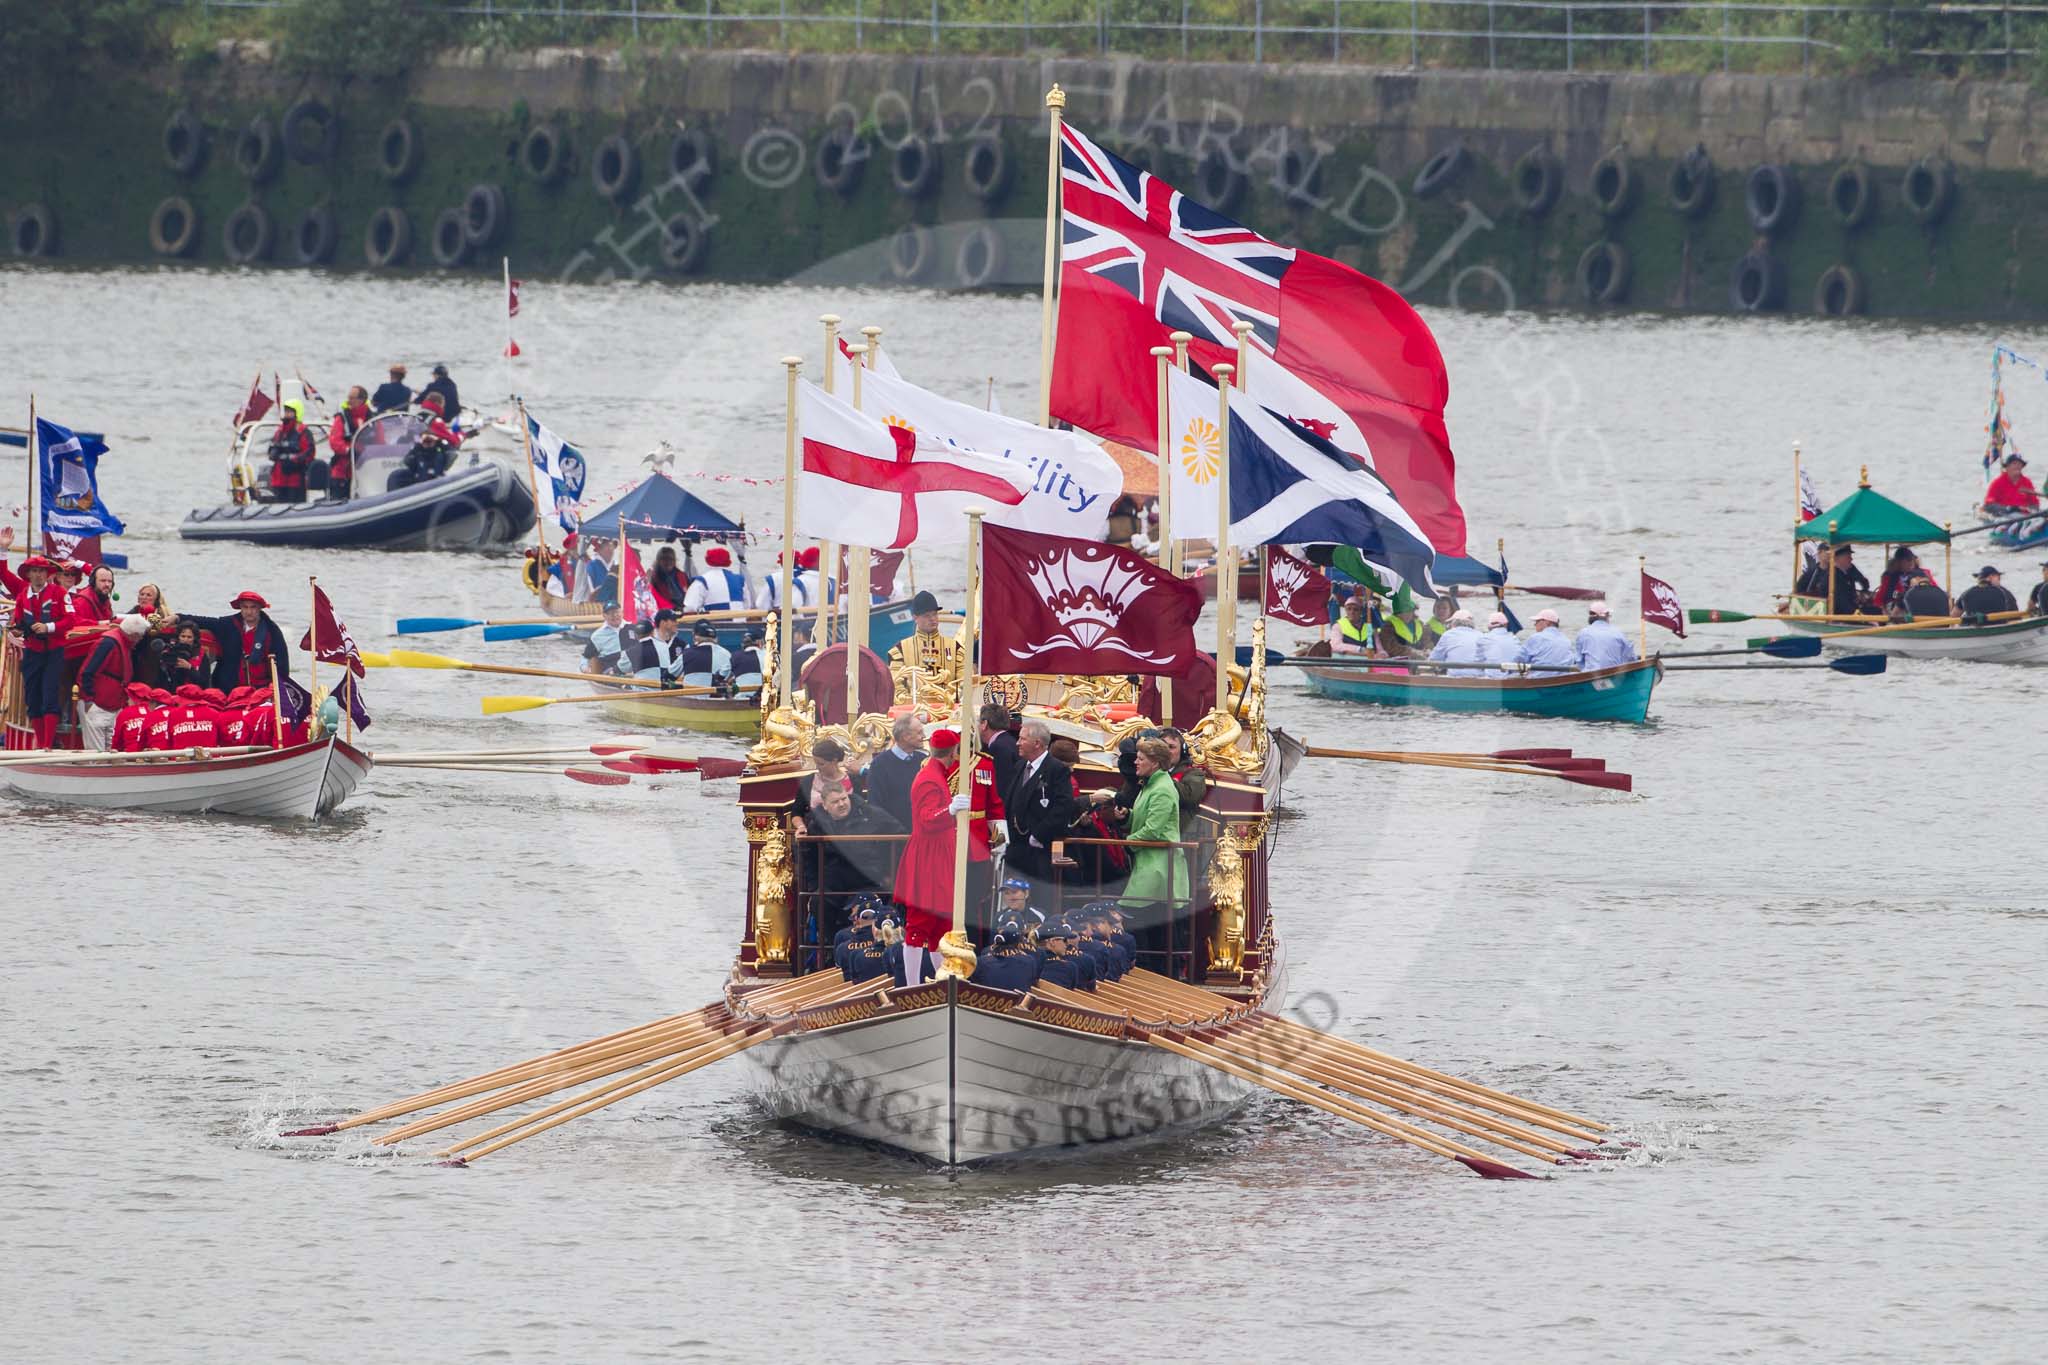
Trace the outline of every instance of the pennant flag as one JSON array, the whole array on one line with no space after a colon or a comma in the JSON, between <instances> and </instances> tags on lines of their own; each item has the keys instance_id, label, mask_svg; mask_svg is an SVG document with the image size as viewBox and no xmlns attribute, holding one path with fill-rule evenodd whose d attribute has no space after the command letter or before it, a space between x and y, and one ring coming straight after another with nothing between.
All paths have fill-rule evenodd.
<instances>
[{"instance_id":1,"label":"pennant flag","mask_svg":"<svg viewBox=\"0 0 2048 1365\"><path fill-rule=\"evenodd\" d=\"M892 550L918 545L961 544L966 538L965 508L979 504L994 514L1023 504L1032 478L1025 467L994 457L919 439L914 431L869 417L808 381L798 384L798 427L802 460L797 492L797 534L815 539Z\"/></svg>"},{"instance_id":2,"label":"pennant flag","mask_svg":"<svg viewBox=\"0 0 2048 1365\"><path fill-rule=\"evenodd\" d=\"M295 378L300 385L304 396L309 402L325 402L324 397L310 382L305 380L302 373L295 367Z\"/></svg>"},{"instance_id":3,"label":"pennant flag","mask_svg":"<svg viewBox=\"0 0 2048 1365\"><path fill-rule=\"evenodd\" d=\"M1671 585L1642 571L1641 576L1641 613L1644 620L1664 627L1682 639L1685 635L1685 614L1681 609L1679 599Z\"/></svg>"},{"instance_id":4,"label":"pennant flag","mask_svg":"<svg viewBox=\"0 0 2048 1365\"><path fill-rule=\"evenodd\" d=\"M1385 483L1320 436L1289 421L1233 388L1229 394L1229 493L1232 541L1236 545L1317 543L1353 547L1372 563L1384 564L1403 580L1425 584L1435 554L1423 533ZM1214 538L1217 532L1218 488L1223 434L1218 431L1217 389L1195 376L1169 368L1169 432L1173 439L1169 476L1173 481L1173 533L1179 538Z\"/></svg>"},{"instance_id":5,"label":"pennant flag","mask_svg":"<svg viewBox=\"0 0 2048 1365\"><path fill-rule=\"evenodd\" d=\"M656 609L656 604L638 555L630 539L622 537L620 541L619 599L625 624L636 624L644 618L651 621Z\"/></svg>"},{"instance_id":6,"label":"pennant flag","mask_svg":"<svg viewBox=\"0 0 2048 1365\"><path fill-rule=\"evenodd\" d=\"M355 730L367 730L373 722L361 697L360 685L353 674L344 674L340 682L332 693L347 707Z\"/></svg>"},{"instance_id":7,"label":"pennant flag","mask_svg":"<svg viewBox=\"0 0 2048 1365\"><path fill-rule=\"evenodd\" d=\"M1106 535L1108 510L1124 492L1123 475L1115 460L1100 446L1073 432L1048 429L951 400L878 372L864 377L861 411L914 434L920 443L936 442L956 450L1000 458L1027 471L1031 483L1024 501L1013 508L990 508L990 523L1099 541Z\"/></svg>"},{"instance_id":8,"label":"pennant flag","mask_svg":"<svg viewBox=\"0 0 2048 1365\"><path fill-rule=\"evenodd\" d=\"M242 407L238 409L231 420L231 424L238 429L247 423L257 421L273 407L273 399L260 390L260 371L252 382L252 388Z\"/></svg>"},{"instance_id":9,"label":"pennant flag","mask_svg":"<svg viewBox=\"0 0 2048 1365\"><path fill-rule=\"evenodd\" d=\"M124 534L124 525L101 501L97 484L97 462L108 450L103 440L82 437L67 428L39 417L35 423L39 450L40 508L43 534L83 537Z\"/></svg>"},{"instance_id":10,"label":"pennant flag","mask_svg":"<svg viewBox=\"0 0 2048 1365\"><path fill-rule=\"evenodd\" d=\"M1083 429L1150 452L1156 443L1157 379L1150 350L1181 328L1192 333L1191 355L1206 368L1237 356L1236 322L1251 323L1247 382L1254 397L1371 466L1397 494L1436 550L1463 553L1466 531L1455 488L1455 463L1444 419L1449 383L1439 348L1425 323L1393 288L1325 257L1271 242L1105 151L1068 123L1061 128L1063 246L1051 412Z\"/></svg>"},{"instance_id":11,"label":"pennant flag","mask_svg":"<svg viewBox=\"0 0 2048 1365\"><path fill-rule=\"evenodd\" d=\"M298 724L307 720L311 713L311 694L306 688L287 675L280 675L275 701L276 713L283 723Z\"/></svg>"},{"instance_id":12,"label":"pennant flag","mask_svg":"<svg viewBox=\"0 0 2048 1365\"><path fill-rule=\"evenodd\" d=\"M578 529L579 519L576 509L582 498L587 479L587 462L583 453L540 423L529 410L526 417L537 487L550 490L557 520L563 531L572 533Z\"/></svg>"},{"instance_id":13,"label":"pennant flag","mask_svg":"<svg viewBox=\"0 0 2048 1365\"><path fill-rule=\"evenodd\" d=\"M1179 675L1198 655L1193 626L1204 602L1199 588L1122 547L989 525L983 531L983 599L981 668L990 674Z\"/></svg>"},{"instance_id":14,"label":"pennant flag","mask_svg":"<svg viewBox=\"0 0 2048 1365\"><path fill-rule=\"evenodd\" d=\"M358 649L347 627L339 620L325 591L316 584L313 588L313 621L298 647L312 654L320 662L343 664L357 677L363 676L366 670ZM315 650L316 635L319 646Z\"/></svg>"},{"instance_id":15,"label":"pennant flag","mask_svg":"<svg viewBox=\"0 0 2048 1365\"><path fill-rule=\"evenodd\" d=\"M1331 585L1329 577L1315 566L1290 554L1276 546L1265 546L1267 558L1265 614L1298 625L1320 627L1327 623Z\"/></svg>"},{"instance_id":16,"label":"pennant flag","mask_svg":"<svg viewBox=\"0 0 2048 1365\"><path fill-rule=\"evenodd\" d=\"M837 339L837 355L834 360L834 393L850 402L853 391L853 370L855 364L849 341L843 336ZM867 369L863 379L864 384L877 376L900 380L901 376L888 351L884 350Z\"/></svg>"},{"instance_id":17,"label":"pennant flag","mask_svg":"<svg viewBox=\"0 0 2048 1365\"><path fill-rule=\"evenodd\" d=\"M1808 470L1802 466L1799 472L1800 515L1802 523L1813 520L1823 512L1823 505L1819 499ZM1818 559L1818 544L1813 541L1802 542L1801 549L1805 564L1810 567Z\"/></svg>"}]
</instances>

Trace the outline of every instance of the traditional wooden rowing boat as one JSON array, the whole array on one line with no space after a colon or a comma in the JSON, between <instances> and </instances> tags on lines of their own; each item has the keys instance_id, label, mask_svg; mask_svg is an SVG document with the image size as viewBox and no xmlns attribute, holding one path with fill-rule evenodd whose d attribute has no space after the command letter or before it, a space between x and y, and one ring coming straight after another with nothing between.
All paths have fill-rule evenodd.
<instances>
[{"instance_id":1,"label":"traditional wooden rowing boat","mask_svg":"<svg viewBox=\"0 0 2048 1365\"><path fill-rule=\"evenodd\" d=\"M1859 629L1851 623L1789 621L1790 630L1821 637L1823 647L1849 653L1875 653L1914 658L1937 658L2015 664L2048 664L2048 617L2032 617L1983 625L1932 626L1921 630L1888 630L1883 633L1836 639L1830 637Z\"/></svg>"},{"instance_id":2,"label":"traditional wooden rowing boat","mask_svg":"<svg viewBox=\"0 0 2048 1365\"><path fill-rule=\"evenodd\" d=\"M166 813L212 813L277 819L316 819L337 809L371 771L372 758L336 737L276 750L209 757L201 749L140 758L110 757L104 762L81 760L75 751L54 752L47 763L14 754L0 768L0 784L32 800L72 805Z\"/></svg>"},{"instance_id":3,"label":"traditional wooden rowing boat","mask_svg":"<svg viewBox=\"0 0 2048 1365\"><path fill-rule=\"evenodd\" d=\"M613 720L627 725L675 728L716 733L749 735L758 733L761 713L758 701L752 693L736 698L712 696L681 696L645 697L636 695L640 690L593 675L592 684L602 691L617 691L619 698L599 704Z\"/></svg>"},{"instance_id":4,"label":"traditional wooden rowing boat","mask_svg":"<svg viewBox=\"0 0 2048 1365\"><path fill-rule=\"evenodd\" d=\"M1401 671L1376 671L1355 665L1305 666L1300 669L1312 690L1335 699L1387 706L1419 706L1446 712L1491 714L1508 713L1564 719L1645 723L1652 693L1662 671L1654 658L1589 672L1519 677L1466 677L1411 674Z\"/></svg>"}]
</instances>

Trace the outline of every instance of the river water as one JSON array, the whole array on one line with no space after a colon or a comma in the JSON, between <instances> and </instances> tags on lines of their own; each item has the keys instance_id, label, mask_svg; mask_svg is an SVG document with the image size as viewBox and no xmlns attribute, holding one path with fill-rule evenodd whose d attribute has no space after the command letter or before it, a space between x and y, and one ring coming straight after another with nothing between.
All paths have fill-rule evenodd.
<instances>
[{"instance_id":1,"label":"river water","mask_svg":"<svg viewBox=\"0 0 2048 1365\"><path fill-rule=\"evenodd\" d=\"M37 811L2 797L0 932L0 1302L10 1360L37 1361L900 1358L1314 1359L2039 1360L2044 1348L2041 1058L2048 907L2034 863L2048 672L1914 662L1873 680L1808 671L1671 675L1644 729L1419 717L1318 703L1281 678L1271 714L1313 743L1432 750L1568 744L1637 776L1635 797L1463 773L1310 762L1297 778L1273 873L1291 1007L1351 1038L1616 1123L1638 1144L1628 1160L1538 1183L1496 1184L1276 1098L1188 1138L1004 1170L949 1175L772 1127L747 1107L736 1071L712 1068L458 1172L347 1140L281 1141L276 1132L714 999L741 927L742 848L732 789L684 777L598 790L555 779L386 771L319 828ZM1630 630L1638 553L1692 605L1758 609L1788 573L1794 439L1829 503L1868 465L1879 488L1938 519L1964 516L1976 483L1990 337L1981 331L1707 319L1438 316L1475 548L1504 537L1517 579L1609 587ZM32 384L43 414L111 437L102 491L132 530L121 546L177 607L220 612L236 588L261 588L296 639L313 573L368 648L399 614L514 615L527 606L511 559L184 546L182 513L223 495L226 421L256 368L300 369L326 392L446 359L472 402L502 393L495 284L256 273L0 271L0 421L20 424ZM906 376L968 398L991 376L1008 411L1031 411L1038 314L1027 298L628 285L528 292L519 383L541 418L592 454L594 491L628 483L656 440L682 451L678 470L771 477L781 453L780 354L816 354L820 308L880 324ZM484 720L481 693L575 690L453 672L373 672L374 748L588 741L616 728L569 706ZM447 635L419 643L467 658L566 666L566 648ZM780 526L777 487L704 481L691 486L754 528ZM2048 408L2014 380L2021 448ZM958 592L958 567L923 562L919 582ZM20 452L4 452L0 489L22 486ZM2021 595L2038 570L2002 557Z\"/></svg>"}]
</instances>

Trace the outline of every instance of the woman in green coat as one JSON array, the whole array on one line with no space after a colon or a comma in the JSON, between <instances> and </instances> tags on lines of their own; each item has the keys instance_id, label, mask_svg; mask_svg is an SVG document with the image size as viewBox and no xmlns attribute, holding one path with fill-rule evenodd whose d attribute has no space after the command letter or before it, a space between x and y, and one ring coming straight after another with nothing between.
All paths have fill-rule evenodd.
<instances>
[{"instance_id":1,"label":"woman in green coat","mask_svg":"<svg viewBox=\"0 0 2048 1365\"><path fill-rule=\"evenodd\" d=\"M1164 739L1139 739L1134 762L1141 789L1132 807L1127 838L1134 841L1177 841L1181 840L1179 793L1170 774L1171 751ZM1184 850L1176 848L1132 848L1132 869L1120 904L1129 909L1164 902L1177 909L1189 895L1189 873Z\"/></svg>"}]
</instances>

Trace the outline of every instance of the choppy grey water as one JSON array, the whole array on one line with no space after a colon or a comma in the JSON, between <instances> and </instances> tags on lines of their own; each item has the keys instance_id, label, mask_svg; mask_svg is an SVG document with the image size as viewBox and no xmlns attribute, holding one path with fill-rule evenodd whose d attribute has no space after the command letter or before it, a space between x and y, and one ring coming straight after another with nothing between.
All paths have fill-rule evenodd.
<instances>
[{"instance_id":1,"label":"choppy grey water","mask_svg":"<svg viewBox=\"0 0 2048 1365\"><path fill-rule=\"evenodd\" d=\"M35 1361L873 1358L1199 1358L2035 1360L2044 1353L2042 1091L2047 913L2036 857L2048 672L1914 662L1872 681L1811 672L1671 676L1644 730L1400 715L1312 702L1283 679L1272 713L1313 742L1432 749L1568 743L1638 777L1628 800L1447 772L1309 763L1281 831L1273 894L1291 962L1289 1001L1350 1037L1619 1123L1642 1144L1628 1162L1501 1186L1274 1098L1192 1138L1015 1169L947 1175L766 1125L715 1068L458 1172L370 1151L363 1141L282 1142L278 1130L711 1000L741 928L742 846L730 792L675 778L616 791L514 778L381 771L338 819L316 828L38 811L0 797L0 1314L9 1359ZM1520 579L1609 586L1632 624L1636 554L1696 605L1757 608L1786 575L1795 437L1827 502L1848 492L1865 461L1882 489L1937 518L1964 515L1975 487L1990 338L1980 332L1694 319L1570 320L1434 315L1453 372L1453 427L1476 548L1503 536ZM45 414L112 437L102 489L133 531L123 547L176 606L220 611L234 588L262 588L296 636L311 572L370 646L400 613L490 614L524 606L511 559L188 547L174 533L186 508L221 497L226 420L255 370L296 366L330 395L397 359L450 362L471 400L500 392L495 284L256 273L0 271L0 422L19 425L32 387ZM992 374L1009 411L1033 407L1035 303L985 296L626 286L529 292L521 386L541 418L593 453L595 489L627 483L655 440L673 441L686 469L772 476L780 447L779 354L815 351L820 307L881 325L906 375L967 398ZM504 681L443 672L372 674L373 741L396 749L591 738L616 728L568 707L486 721L475 699ZM732 481L700 490L756 527L779 523L778 490ZM567 651L446 636L427 645L470 658L557 663ZM20 453L3 452L0 491L22 486Z\"/></svg>"}]
</instances>

